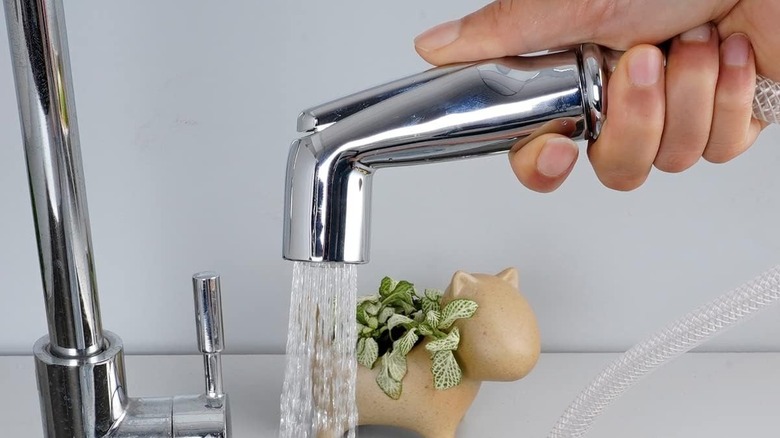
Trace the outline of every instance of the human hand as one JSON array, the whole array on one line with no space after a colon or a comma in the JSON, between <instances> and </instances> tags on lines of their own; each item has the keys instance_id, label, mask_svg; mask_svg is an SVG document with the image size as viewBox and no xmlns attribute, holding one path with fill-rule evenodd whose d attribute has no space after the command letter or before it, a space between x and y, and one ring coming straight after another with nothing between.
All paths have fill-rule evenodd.
<instances>
[{"instance_id":1,"label":"human hand","mask_svg":"<svg viewBox=\"0 0 780 438\"><path fill-rule=\"evenodd\" d=\"M756 72L780 82L780 34L775 28L780 22L780 0L497 0L475 13L429 30L415 40L416 49L423 58L436 65L522 54L587 42L593 42L618 50L626 50L608 84L609 108L599 139L588 146L589 158L599 179L608 187L618 190L631 190L643 185L653 165L662 171L679 172L688 169L702 157L711 162L720 163L729 161L750 147L765 124L751 116ZM577 145L563 135L545 134L510 152L510 163L519 180L534 191L548 192L559 187L573 168L578 152ZM671 39L665 69L662 52L655 45Z\"/></svg>"}]
</instances>

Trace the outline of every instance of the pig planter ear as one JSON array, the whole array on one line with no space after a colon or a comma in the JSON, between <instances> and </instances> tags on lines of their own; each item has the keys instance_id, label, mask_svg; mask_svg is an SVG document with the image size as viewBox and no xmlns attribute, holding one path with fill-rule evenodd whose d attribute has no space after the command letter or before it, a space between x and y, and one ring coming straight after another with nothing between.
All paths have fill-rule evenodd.
<instances>
[{"instance_id":1,"label":"pig planter ear","mask_svg":"<svg viewBox=\"0 0 780 438\"><path fill-rule=\"evenodd\" d=\"M428 290L422 296L416 295L412 285L407 282L394 283L388 279L384 280L374 303L388 303L390 295L403 297L393 312L375 307L364 298L358 306L358 370L357 393L359 425L390 425L414 430L426 438L454 438L457 427L476 396L482 381L511 381L520 379L529 373L539 357L540 345L538 329L533 311L518 290L518 271L511 267L496 275L472 274L459 271L453 275L450 285L443 294ZM376 354L374 341L366 339L372 333L378 338ZM400 293L408 286L410 296ZM377 321L370 320L374 312Z\"/></svg>"}]
</instances>

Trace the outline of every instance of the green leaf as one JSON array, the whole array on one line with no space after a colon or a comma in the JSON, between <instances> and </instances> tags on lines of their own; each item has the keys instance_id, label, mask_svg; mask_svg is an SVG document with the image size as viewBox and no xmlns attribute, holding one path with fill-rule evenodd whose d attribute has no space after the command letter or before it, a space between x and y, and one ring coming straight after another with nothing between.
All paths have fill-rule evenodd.
<instances>
[{"instance_id":1,"label":"green leaf","mask_svg":"<svg viewBox=\"0 0 780 438\"><path fill-rule=\"evenodd\" d=\"M373 316L377 316L381 307L379 303L368 303L365 307L365 311L368 315Z\"/></svg>"},{"instance_id":2,"label":"green leaf","mask_svg":"<svg viewBox=\"0 0 780 438\"><path fill-rule=\"evenodd\" d=\"M422 299L422 310L426 313L432 310L439 311L441 310L441 300L443 293L442 291L434 289L425 289L423 298Z\"/></svg>"},{"instance_id":3,"label":"green leaf","mask_svg":"<svg viewBox=\"0 0 780 438\"><path fill-rule=\"evenodd\" d=\"M439 312L441 310L440 305L438 300L431 300L424 296L421 301L422 307L422 311L427 314L428 312L433 311Z\"/></svg>"},{"instance_id":4,"label":"green leaf","mask_svg":"<svg viewBox=\"0 0 780 438\"><path fill-rule=\"evenodd\" d=\"M462 372L454 356L453 352L449 350L436 352L433 356L432 363L432 371L434 379L434 387L439 390L451 388L459 384L462 380Z\"/></svg>"},{"instance_id":5,"label":"green leaf","mask_svg":"<svg viewBox=\"0 0 780 438\"><path fill-rule=\"evenodd\" d=\"M408 315L412 314L416 309L415 305L404 302L401 302L397 304L402 308L403 312L403 314Z\"/></svg>"},{"instance_id":6,"label":"green leaf","mask_svg":"<svg viewBox=\"0 0 780 438\"><path fill-rule=\"evenodd\" d=\"M403 356L407 355L415 345L419 338L420 337L416 334L417 328L410 328L401 338L394 342L393 347L393 351Z\"/></svg>"},{"instance_id":7,"label":"green leaf","mask_svg":"<svg viewBox=\"0 0 780 438\"><path fill-rule=\"evenodd\" d=\"M388 371L390 376L397 381L401 382L407 372L407 365L406 356L399 354L395 349L394 351L384 356L384 359L387 363Z\"/></svg>"},{"instance_id":8,"label":"green leaf","mask_svg":"<svg viewBox=\"0 0 780 438\"><path fill-rule=\"evenodd\" d=\"M378 299L378 295L373 297L365 297L358 303L356 313L357 311L357 321L365 325L368 325L368 320L371 315L367 310L372 309L380 305L375 301ZM373 314L376 316L376 313Z\"/></svg>"},{"instance_id":9,"label":"green leaf","mask_svg":"<svg viewBox=\"0 0 780 438\"><path fill-rule=\"evenodd\" d=\"M357 352L357 358L359 364L369 369L372 369L378 357L378 343L372 338L362 338L358 341Z\"/></svg>"},{"instance_id":10,"label":"green leaf","mask_svg":"<svg viewBox=\"0 0 780 438\"><path fill-rule=\"evenodd\" d=\"M414 310L413 301L413 297L414 285L407 281L400 281L389 295L382 300L382 304L388 305L401 306L406 305L411 307L412 311Z\"/></svg>"},{"instance_id":11,"label":"green leaf","mask_svg":"<svg viewBox=\"0 0 780 438\"><path fill-rule=\"evenodd\" d=\"M360 323L367 326L367 322L368 316L365 311L365 306L359 305L358 306L356 310L356 320Z\"/></svg>"},{"instance_id":12,"label":"green leaf","mask_svg":"<svg viewBox=\"0 0 780 438\"><path fill-rule=\"evenodd\" d=\"M432 311L427 312L426 315L425 322L431 327L435 327L439 326L441 314L437 311L432 310Z\"/></svg>"},{"instance_id":13,"label":"green leaf","mask_svg":"<svg viewBox=\"0 0 780 438\"><path fill-rule=\"evenodd\" d=\"M458 347L460 336L457 328L449 329L456 320L473 316L478 306L471 300L455 300L447 306L442 306L442 291L428 288L419 296L412 283L407 281L396 281L386 276L380 282L378 294L359 298L356 310L356 326L359 338L356 347L356 353L359 364L370 369L381 363L376 379L377 383L384 393L393 399L400 399L402 392L402 380L408 372L407 356L423 336L434 340L425 345L432 357L432 373L434 377L434 386L438 389L444 389L457 385L462 379L462 372L452 352ZM392 329L401 336L394 341L391 348L379 359L378 339L385 339Z\"/></svg>"},{"instance_id":14,"label":"green leaf","mask_svg":"<svg viewBox=\"0 0 780 438\"><path fill-rule=\"evenodd\" d=\"M391 316L395 314L395 309L391 307L385 307L385 308L381 310L378 317L380 325L381 324L385 324Z\"/></svg>"},{"instance_id":15,"label":"green leaf","mask_svg":"<svg viewBox=\"0 0 780 438\"><path fill-rule=\"evenodd\" d=\"M363 363L362 357L365 353L365 346L366 338L364 337L360 337L357 342L356 349L356 354L358 361L358 363L362 365Z\"/></svg>"},{"instance_id":16,"label":"green leaf","mask_svg":"<svg viewBox=\"0 0 780 438\"><path fill-rule=\"evenodd\" d=\"M418 327L419 333L423 336L431 336L434 332L432 328L426 323L421 323Z\"/></svg>"},{"instance_id":17,"label":"green leaf","mask_svg":"<svg viewBox=\"0 0 780 438\"><path fill-rule=\"evenodd\" d=\"M410 324L414 322L412 319L404 315L398 314L394 314L388 319L387 324L388 329L391 330L399 325Z\"/></svg>"},{"instance_id":18,"label":"green leaf","mask_svg":"<svg viewBox=\"0 0 780 438\"><path fill-rule=\"evenodd\" d=\"M404 297L404 301L410 304L413 302L412 298L414 291L414 285L407 281L400 281L393 290L393 294L398 294Z\"/></svg>"},{"instance_id":19,"label":"green leaf","mask_svg":"<svg viewBox=\"0 0 780 438\"><path fill-rule=\"evenodd\" d=\"M372 295L368 295L360 296L357 299L357 305L359 306L364 303L367 302L378 302L380 298L380 295L376 294Z\"/></svg>"},{"instance_id":20,"label":"green leaf","mask_svg":"<svg viewBox=\"0 0 780 438\"><path fill-rule=\"evenodd\" d=\"M432 353L437 353L443 351L449 351L456 350L459 344L460 339L459 332L458 328L456 326L446 337L432 341L426 344L426 349Z\"/></svg>"},{"instance_id":21,"label":"green leaf","mask_svg":"<svg viewBox=\"0 0 780 438\"><path fill-rule=\"evenodd\" d=\"M442 317L440 323L438 324L438 328L444 330L449 328L456 320L464 318L469 318L474 315L478 307L477 303L471 300L463 299L457 299L446 305L442 312Z\"/></svg>"},{"instance_id":22,"label":"green leaf","mask_svg":"<svg viewBox=\"0 0 780 438\"><path fill-rule=\"evenodd\" d=\"M443 292L439 290L435 289L425 289L424 294L425 298L426 298L431 301L440 302Z\"/></svg>"},{"instance_id":23,"label":"green leaf","mask_svg":"<svg viewBox=\"0 0 780 438\"><path fill-rule=\"evenodd\" d=\"M400 398L402 391L402 384L398 381L392 378L392 377L389 373L387 362L383 360L381 369L376 378L376 382L386 395L392 399L397 400Z\"/></svg>"},{"instance_id":24,"label":"green leaf","mask_svg":"<svg viewBox=\"0 0 780 438\"><path fill-rule=\"evenodd\" d=\"M381 280L379 288L379 293L382 298L389 296L395 288L398 283L391 278L386 276Z\"/></svg>"}]
</instances>

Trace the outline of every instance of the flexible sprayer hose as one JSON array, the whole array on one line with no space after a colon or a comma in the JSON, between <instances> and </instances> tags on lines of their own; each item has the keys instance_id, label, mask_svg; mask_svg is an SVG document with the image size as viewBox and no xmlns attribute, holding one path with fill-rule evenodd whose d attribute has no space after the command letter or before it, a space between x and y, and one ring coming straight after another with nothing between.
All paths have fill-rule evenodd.
<instances>
[{"instance_id":1,"label":"flexible sprayer hose","mask_svg":"<svg viewBox=\"0 0 780 438\"><path fill-rule=\"evenodd\" d=\"M755 117L769 123L780 124L780 84L762 76L758 75L757 78L756 92L754 97L753 112Z\"/></svg>"},{"instance_id":2,"label":"flexible sprayer hose","mask_svg":"<svg viewBox=\"0 0 780 438\"><path fill-rule=\"evenodd\" d=\"M602 371L571 404L557 422L548 436L550 438L576 438L584 436L600 413L638 381L659 367L710 339L717 334L780 300L780 265L742 286L691 312L629 350ZM754 116L769 123L780 123L780 83L758 76L754 103Z\"/></svg>"}]
</instances>

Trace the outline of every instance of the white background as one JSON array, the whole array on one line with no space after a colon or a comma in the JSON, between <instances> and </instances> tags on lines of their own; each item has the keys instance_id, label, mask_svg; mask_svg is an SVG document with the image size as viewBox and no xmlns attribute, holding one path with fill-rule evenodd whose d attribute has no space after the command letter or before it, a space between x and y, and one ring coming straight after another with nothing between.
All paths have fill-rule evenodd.
<instances>
[{"instance_id":1,"label":"white background","mask_svg":"<svg viewBox=\"0 0 780 438\"><path fill-rule=\"evenodd\" d=\"M389 2L288 0L284 2L179 0L126 2L71 1L65 4L104 327L121 335L130 354L195 352L190 274L208 268L222 273L228 353L281 353L285 345L291 265L281 259L283 176L288 145L295 137L295 120L300 109L428 68L412 49L412 37L431 25L457 17L483 5L475 0L394 0ZM727 165L700 164L679 176L653 172L645 187L630 193L613 192L599 185L584 155L568 182L555 194L534 194L517 183L504 157L380 171L374 182L372 262L358 270L361 293L371 293L383 274L411 280L421 287L445 287L455 269L492 273L513 265L521 271L521 287L538 314L545 351L621 351L693 308L780 262L779 200L780 130L774 127L766 131L752 150ZM0 33L0 331L0 354L25 354L46 329L33 225L5 31ZM704 347L716 351L780 351L778 310L774 309Z\"/></svg>"}]
</instances>

